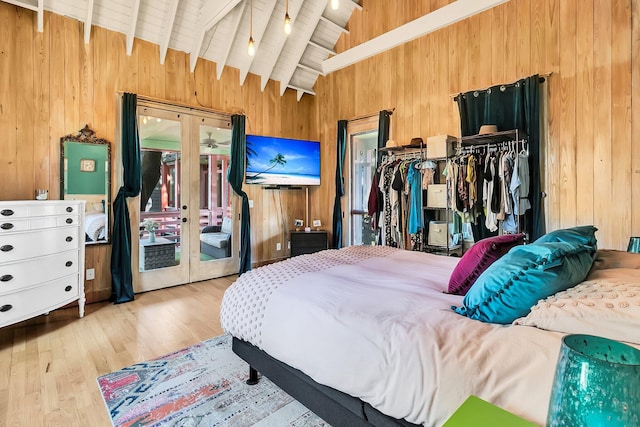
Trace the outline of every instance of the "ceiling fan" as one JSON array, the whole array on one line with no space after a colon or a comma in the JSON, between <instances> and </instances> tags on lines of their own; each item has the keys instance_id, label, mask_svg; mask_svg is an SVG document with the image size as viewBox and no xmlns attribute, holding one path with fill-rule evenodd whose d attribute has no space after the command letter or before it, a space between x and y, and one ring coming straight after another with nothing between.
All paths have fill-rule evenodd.
<instances>
[{"instance_id":1,"label":"ceiling fan","mask_svg":"<svg viewBox=\"0 0 640 427\"><path fill-rule=\"evenodd\" d=\"M206 146L210 148L216 148L220 145L229 145L230 141L216 141L216 140L212 138L212 132L207 132L208 136L208 137L203 139L201 143L201 145Z\"/></svg>"}]
</instances>

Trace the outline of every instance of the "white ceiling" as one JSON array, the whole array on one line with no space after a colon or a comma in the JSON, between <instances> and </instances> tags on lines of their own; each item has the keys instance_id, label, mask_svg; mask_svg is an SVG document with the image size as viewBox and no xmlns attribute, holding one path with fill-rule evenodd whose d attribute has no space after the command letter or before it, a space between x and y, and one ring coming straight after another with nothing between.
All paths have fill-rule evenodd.
<instances>
[{"instance_id":1,"label":"white ceiling","mask_svg":"<svg viewBox=\"0 0 640 427\"><path fill-rule=\"evenodd\" d=\"M127 38L127 54L131 54L135 37L158 45L160 50L160 63L164 62L167 47L190 54L191 72L195 69L199 57L215 62L217 78L221 77L224 67L229 66L240 70L240 85L244 83L249 72L260 76L263 91L269 79L279 82L281 96L287 88L297 91L298 100L305 94L314 94L313 88L318 76L322 74L322 61L335 54L334 47L341 33L348 33L347 24L354 9L362 7L353 0L340 0L338 10L333 10L328 0L289 0L288 4L292 25L292 33L288 36L284 33L283 26L287 0L3 0L38 12L38 28L42 31L42 11L47 10L85 23L85 43L91 43L90 27L94 25L125 34ZM250 33L250 20L251 1L253 6L253 37L257 49L254 57L249 56L247 50Z\"/></svg>"}]
</instances>

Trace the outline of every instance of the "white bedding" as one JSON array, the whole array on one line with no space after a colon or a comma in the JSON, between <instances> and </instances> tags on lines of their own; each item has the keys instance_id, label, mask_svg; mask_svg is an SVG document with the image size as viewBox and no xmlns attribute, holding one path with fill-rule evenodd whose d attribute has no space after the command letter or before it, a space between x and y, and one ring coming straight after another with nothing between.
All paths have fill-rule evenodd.
<instances>
[{"instance_id":1,"label":"white bedding","mask_svg":"<svg viewBox=\"0 0 640 427\"><path fill-rule=\"evenodd\" d=\"M92 241L97 241L105 238L106 217L106 213L87 213L85 216L85 231L88 238Z\"/></svg>"},{"instance_id":2,"label":"white bedding","mask_svg":"<svg viewBox=\"0 0 640 427\"><path fill-rule=\"evenodd\" d=\"M473 394L538 424L544 424L562 334L524 326L506 326L483 323L460 316L451 310L451 305L461 305L462 297L443 293L447 286L449 275L459 259L382 247L349 247L339 251L329 250L318 254L298 257L246 273L226 291L221 312L222 327L228 332L257 346L281 361L304 372L316 381L361 399L387 415L430 426L440 426L469 395Z\"/></svg>"}]
</instances>

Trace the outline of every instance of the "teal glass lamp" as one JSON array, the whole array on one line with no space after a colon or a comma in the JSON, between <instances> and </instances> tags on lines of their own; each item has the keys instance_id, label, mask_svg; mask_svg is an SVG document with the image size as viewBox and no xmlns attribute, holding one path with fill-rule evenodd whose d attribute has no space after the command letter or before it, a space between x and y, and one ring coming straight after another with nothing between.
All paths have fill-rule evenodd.
<instances>
[{"instance_id":1,"label":"teal glass lamp","mask_svg":"<svg viewBox=\"0 0 640 427\"><path fill-rule=\"evenodd\" d=\"M627 252L640 253L640 237L630 237L629 243L628 245Z\"/></svg>"},{"instance_id":2,"label":"teal glass lamp","mask_svg":"<svg viewBox=\"0 0 640 427\"><path fill-rule=\"evenodd\" d=\"M605 338L587 335L569 335L564 337L560 352L551 395L547 420L547 427L563 426L572 427L580 426L597 427L619 427L640 426L640 351L628 345Z\"/></svg>"}]
</instances>

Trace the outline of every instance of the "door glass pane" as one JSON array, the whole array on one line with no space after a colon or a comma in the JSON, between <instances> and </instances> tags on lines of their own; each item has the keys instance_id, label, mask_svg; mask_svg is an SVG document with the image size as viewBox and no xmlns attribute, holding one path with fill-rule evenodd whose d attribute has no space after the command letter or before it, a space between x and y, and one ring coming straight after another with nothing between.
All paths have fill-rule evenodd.
<instances>
[{"instance_id":1,"label":"door glass pane","mask_svg":"<svg viewBox=\"0 0 640 427\"><path fill-rule=\"evenodd\" d=\"M207 125L199 125L200 143L199 165L200 199L199 207L200 234L200 261L211 261L232 256L233 228L230 186L227 180L227 174L230 158L230 150L231 130Z\"/></svg>"},{"instance_id":2,"label":"door glass pane","mask_svg":"<svg viewBox=\"0 0 640 427\"><path fill-rule=\"evenodd\" d=\"M139 116L139 130L141 150L142 186L140 197L139 260L140 271L146 271L180 265L181 245L181 199L180 195L181 175L181 122L150 116Z\"/></svg>"},{"instance_id":3,"label":"door glass pane","mask_svg":"<svg viewBox=\"0 0 640 427\"><path fill-rule=\"evenodd\" d=\"M375 244L375 233L372 227L371 218L367 213L367 204L373 176L376 167L377 137L377 130L375 131L352 136L350 149L351 167L351 198L350 202L351 210L351 245L368 245Z\"/></svg>"}]
</instances>

